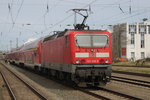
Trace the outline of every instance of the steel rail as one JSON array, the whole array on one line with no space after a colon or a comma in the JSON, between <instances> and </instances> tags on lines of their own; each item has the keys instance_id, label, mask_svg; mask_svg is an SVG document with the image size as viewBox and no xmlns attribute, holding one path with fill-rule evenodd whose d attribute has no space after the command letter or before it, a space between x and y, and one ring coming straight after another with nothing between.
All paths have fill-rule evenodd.
<instances>
[{"instance_id":1,"label":"steel rail","mask_svg":"<svg viewBox=\"0 0 150 100\"><path fill-rule=\"evenodd\" d=\"M64 86L77 90L89 95L99 99L106 100L111 100L111 99L101 95L96 94L84 89L77 86L73 84L67 83L69 82L65 83L67 82L62 82L61 80L57 80L53 78L49 78L52 80Z\"/></svg>"},{"instance_id":2,"label":"steel rail","mask_svg":"<svg viewBox=\"0 0 150 100\"><path fill-rule=\"evenodd\" d=\"M95 87L99 90L102 90L108 92L118 95L119 95L123 97L128 98L132 100L142 100L144 99L133 96L123 93L116 91L104 88L100 87Z\"/></svg>"},{"instance_id":3,"label":"steel rail","mask_svg":"<svg viewBox=\"0 0 150 100\"><path fill-rule=\"evenodd\" d=\"M112 100L110 98L107 98L107 97L100 95L94 93L87 90L83 89L79 87L75 87L67 83L64 83L63 82L55 79L52 79L53 81L57 82L65 86L75 89L75 90L78 90L91 96L90 95L99 99L102 99L102 100ZM104 88L96 87L96 88L98 88L99 90L102 90L107 92L110 92L116 95L116 94L126 98L133 99L133 100L143 100L143 99L125 94L124 93L117 92L112 90L104 89ZM95 88L95 87L94 87Z\"/></svg>"},{"instance_id":4,"label":"steel rail","mask_svg":"<svg viewBox=\"0 0 150 100\"><path fill-rule=\"evenodd\" d=\"M114 78L110 79L112 80L122 82L132 84L141 86L148 87L150 88L150 85L147 84L137 83L125 80L118 79Z\"/></svg>"},{"instance_id":5,"label":"steel rail","mask_svg":"<svg viewBox=\"0 0 150 100\"><path fill-rule=\"evenodd\" d=\"M146 81L134 79L124 77L112 76L111 80L123 82L131 84L138 85L146 87L149 87L150 89L150 84L149 86L150 82L148 81ZM143 84L143 83L147 83L148 84ZM134 81L134 82L133 83L133 81ZM138 82L138 83L137 84L137 82ZM140 83L139 84L139 82L140 82Z\"/></svg>"},{"instance_id":6,"label":"steel rail","mask_svg":"<svg viewBox=\"0 0 150 100\"><path fill-rule=\"evenodd\" d=\"M96 98L104 100L111 100L111 99L101 95L96 94L86 90L79 87L74 86L74 83L73 85L67 82L67 83L62 82L61 80L57 80L54 78L50 78L52 80L60 84L71 88L82 92L86 94L90 95ZM31 71L35 73L34 71L30 70L28 71ZM46 77L48 78L50 77ZM28 69L27 68L27 70L28 70ZM37 74L37 73L36 72L36 74ZM38 73L38 75L39 75L39 74ZM41 74L40 73L40 75L41 75Z\"/></svg>"},{"instance_id":7,"label":"steel rail","mask_svg":"<svg viewBox=\"0 0 150 100\"><path fill-rule=\"evenodd\" d=\"M133 75L145 77L150 77L150 74L137 73L133 72L120 71L114 71L114 70L111 72L116 73L122 74Z\"/></svg>"},{"instance_id":8,"label":"steel rail","mask_svg":"<svg viewBox=\"0 0 150 100\"><path fill-rule=\"evenodd\" d=\"M107 100L111 100L111 99L104 96L93 93L84 89L78 88L74 88L82 92L92 96L98 98L98 99Z\"/></svg>"},{"instance_id":9,"label":"steel rail","mask_svg":"<svg viewBox=\"0 0 150 100\"><path fill-rule=\"evenodd\" d=\"M22 79L15 73L8 68L7 68L5 64L1 63L3 66L15 76L22 82L29 88L36 94L43 100L49 100L47 98L40 93L39 92L39 91L34 88L29 84Z\"/></svg>"},{"instance_id":10,"label":"steel rail","mask_svg":"<svg viewBox=\"0 0 150 100\"><path fill-rule=\"evenodd\" d=\"M142 66L130 65L111 65L114 67L118 66L117 67L119 66L120 67L128 67L141 68L150 68L150 66Z\"/></svg>"},{"instance_id":11,"label":"steel rail","mask_svg":"<svg viewBox=\"0 0 150 100\"><path fill-rule=\"evenodd\" d=\"M12 99L15 100L17 100L15 95L10 86L5 76L1 70L0 72L4 81L5 82L10 94Z\"/></svg>"},{"instance_id":12,"label":"steel rail","mask_svg":"<svg viewBox=\"0 0 150 100\"><path fill-rule=\"evenodd\" d=\"M110 77L116 78L128 80L139 82L148 83L150 84L150 81L147 81L134 79L123 77L116 76L112 76Z\"/></svg>"}]
</instances>

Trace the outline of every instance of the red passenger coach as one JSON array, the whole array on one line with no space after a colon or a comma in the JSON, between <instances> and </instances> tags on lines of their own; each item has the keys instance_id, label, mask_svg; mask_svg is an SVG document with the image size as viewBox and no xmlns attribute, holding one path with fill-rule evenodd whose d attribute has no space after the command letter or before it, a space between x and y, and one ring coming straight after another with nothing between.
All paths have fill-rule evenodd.
<instances>
[{"instance_id":1,"label":"red passenger coach","mask_svg":"<svg viewBox=\"0 0 150 100\"><path fill-rule=\"evenodd\" d=\"M14 52L11 52L6 55L9 57L6 57L7 59L8 60L12 63L14 63L18 64L22 66L29 66L35 68L38 66L38 67L41 66L41 50L42 42L41 40L38 40L28 43L25 44Z\"/></svg>"},{"instance_id":2,"label":"red passenger coach","mask_svg":"<svg viewBox=\"0 0 150 100\"><path fill-rule=\"evenodd\" d=\"M42 69L50 70L48 71L52 76L56 76L63 79L64 78L69 78L77 84L82 83L98 85L101 83L105 83L110 80L111 74L112 53L112 44L111 35L108 31L94 30L85 30L81 31L77 30L67 30L63 32L60 32L51 36L47 37L43 40L42 49Z\"/></svg>"},{"instance_id":3,"label":"red passenger coach","mask_svg":"<svg viewBox=\"0 0 150 100\"><path fill-rule=\"evenodd\" d=\"M25 44L21 51L23 53L21 53L23 60L21 61L24 65L29 66L31 66L35 68L35 67L40 66L41 66L41 54L42 46L42 42L39 38L39 40L34 41L30 43Z\"/></svg>"}]
</instances>

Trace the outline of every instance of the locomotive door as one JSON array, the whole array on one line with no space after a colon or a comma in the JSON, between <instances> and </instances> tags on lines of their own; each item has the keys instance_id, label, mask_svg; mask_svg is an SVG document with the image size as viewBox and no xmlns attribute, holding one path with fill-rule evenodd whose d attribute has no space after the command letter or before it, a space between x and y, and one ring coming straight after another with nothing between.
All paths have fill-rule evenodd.
<instances>
[{"instance_id":1,"label":"locomotive door","mask_svg":"<svg viewBox=\"0 0 150 100\"><path fill-rule=\"evenodd\" d=\"M70 49L69 40L69 36L67 36L69 35L65 36L65 40L64 51L63 60L64 58L64 64L70 63L69 62L70 58L69 60L70 56L70 52L69 47Z\"/></svg>"}]
</instances>

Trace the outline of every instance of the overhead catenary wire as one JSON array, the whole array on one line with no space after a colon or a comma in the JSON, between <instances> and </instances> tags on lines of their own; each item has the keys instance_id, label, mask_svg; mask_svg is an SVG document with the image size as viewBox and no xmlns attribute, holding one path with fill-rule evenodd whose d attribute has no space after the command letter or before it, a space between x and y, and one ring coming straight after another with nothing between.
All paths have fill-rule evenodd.
<instances>
[{"instance_id":1,"label":"overhead catenary wire","mask_svg":"<svg viewBox=\"0 0 150 100\"><path fill-rule=\"evenodd\" d=\"M139 6L135 5L134 6L135 1L133 1L130 3L131 0L114 0L118 2L111 2L113 3L104 4L104 3L100 1L87 6L88 7L94 11L95 9L96 11L98 7L99 8L103 8L107 10L105 11L108 13L104 13L101 15L101 13L103 9L98 9L99 10L98 12L100 16L101 16L105 15L103 14L108 14L108 15L103 17L106 17L102 19L102 21L101 20L100 22L101 18L97 19L98 18L93 18L92 22L96 22L93 27L97 27L96 25L100 24L101 25L105 25L114 24L120 22L126 21L126 19L134 18L132 19L136 20L137 16L141 16L140 17L137 17L141 20L142 19L141 17L142 15L146 15L143 13L141 13L145 10L141 11L140 10L135 13L133 12L138 9L136 8ZM66 26L65 24L70 24L66 22L68 22L71 20L67 20L71 17L70 14L65 14L67 15L63 17L62 15L59 20L58 18L55 22L52 18L52 22L50 17L54 15L53 14L51 11L57 11L58 8L63 5L63 6L67 5L70 7L70 5L74 4L76 2L78 2L78 5L76 6L76 3L73 7L77 7L81 7L81 5L87 5L87 2L78 1L70 0L63 0L64 2L61 2L62 1L62 0L56 0L56 2L54 2L57 8L54 7L53 3L49 2L48 6L49 10L49 11L48 15L47 13L45 19L44 18L44 17L40 20L35 21L35 19L33 20L34 22L29 22L31 25L27 28L34 30L35 30L40 33L44 31L43 35L49 33L49 31L53 31L54 30L58 27L62 29L67 27ZM34 3L31 2L27 4L27 1L25 5L23 2L23 7L32 6L39 6L43 7L44 5L43 14L39 13L39 14L44 15L47 10L47 2L39 3L38 5L38 2ZM15 20L16 17L16 13L21 4L21 0L14 0L13 6L14 8L10 9L12 10L13 19ZM9 32L11 33L5 32L7 30L2 31L4 35L7 34L15 34L14 30L19 26L23 26L20 24L24 24L24 26L26 25L25 22L18 22L20 21L17 17L17 19L15 22L15 28ZM108 8L111 9L113 8L119 12L119 6L118 8L119 3L121 8L124 12L123 14L121 10L120 9L120 13L115 13L109 14L108 10ZM1 26L11 26L6 24L11 24L13 23L12 20L8 20L10 22L6 23L0 22ZM148 5L146 6L141 5L139 9L141 8L146 9L147 9ZM146 11L147 12L147 16L149 19L148 14L150 12ZM10 5L11 7L12 0L10 0ZM15 11L15 6L17 9L15 13ZM36 36L35 33L33 32L33 35ZM58 12L55 12L54 17L56 14ZM129 17L133 15L134 15L136 16L131 17ZM86 0L90 3L90 0ZM27 12L27 16L23 16L26 17L28 16L28 13ZM23 27L21 28L23 29L27 27ZM23 35L24 32L22 32L22 37ZM57 2L59 2L61 3L57 4ZM30 19L33 17L30 17L29 20L30 21ZM19 1L19 3L15 2L18 1ZM46 20L44 22L43 21L43 20ZM67 16L70 16L69 18ZM125 18L128 17L130 18ZM6 25L1 25L4 24ZM45 26L47 27L42 27ZM36 28L39 27L41 28ZM23 30L18 30L21 31ZM31 32L32 34L32 31L30 31ZM93 1L95 0L91 0ZM71 4L69 5L67 4ZM129 9L131 8L131 10ZM95 12L94 14L96 14ZM134 14L138 14L136 15ZM131 7L130 6L131 4ZM9 14L10 16L10 13ZM29 31L28 32L29 34Z\"/></svg>"},{"instance_id":2,"label":"overhead catenary wire","mask_svg":"<svg viewBox=\"0 0 150 100\"><path fill-rule=\"evenodd\" d=\"M52 28L67 20L69 20L67 19L71 17L75 14L73 13L69 15L63 19L51 26L50 28ZM97 1L98 0L93 0L88 4L86 4L86 5L81 8L84 8L89 7L89 6ZM49 30L49 28L47 28L43 30L40 32L45 32Z\"/></svg>"},{"instance_id":3,"label":"overhead catenary wire","mask_svg":"<svg viewBox=\"0 0 150 100\"><path fill-rule=\"evenodd\" d=\"M12 1L11 3L6 3L6 8L8 8L8 13L6 19L7 21L9 17L9 15L10 15L12 23L11 24L13 23L13 19L11 11L11 8L12 8L14 3L13 0ZM3 27L1 29L2 32L5 33L3 32L6 26L4 24ZM0 24L2 24L1 22ZM2 21L3 21L3 20L2 19ZM12 5L12 6L11 6L11 5Z\"/></svg>"},{"instance_id":4,"label":"overhead catenary wire","mask_svg":"<svg viewBox=\"0 0 150 100\"><path fill-rule=\"evenodd\" d=\"M124 20L127 19L137 16L139 16L145 13L142 11L149 12L145 9L149 9L150 7L145 7L140 10L141 9L136 10L132 10L131 1L132 0L128 1L130 3L128 7L127 5L126 8L130 7L129 8L129 10L128 11L124 11L124 14L123 12L118 14L113 14L115 15L107 17L103 19L102 18L103 24L104 22L106 26L107 25L114 24L114 22L119 22ZM123 14L125 16L121 17L119 17ZM115 19L115 21L112 20ZM95 21L98 22L98 21L99 20ZM132 12L132 16L131 14Z\"/></svg>"},{"instance_id":5,"label":"overhead catenary wire","mask_svg":"<svg viewBox=\"0 0 150 100\"><path fill-rule=\"evenodd\" d=\"M24 2L24 0L22 0L19 8L17 12L17 14L15 18L14 23L12 27L13 28L17 19L20 12L23 4Z\"/></svg>"},{"instance_id":6,"label":"overhead catenary wire","mask_svg":"<svg viewBox=\"0 0 150 100\"><path fill-rule=\"evenodd\" d=\"M44 27L46 29L48 29L48 26L46 26L46 17L47 15L50 11L51 10L57 7L58 5L59 4L63 1L65 0L56 0L58 1L54 4L50 6L49 5L49 0L47 0L46 6L46 10L43 15L39 18L38 18L37 22L38 21L41 19L43 19ZM43 32L42 30L41 32ZM45 5L44 4L44 6L45 6ZM45 9L45 8L44 7L44 9Z\"/></svg>"},{"instance_id":7,"label":"overhead catenary wire","mask_svg":"<svg viewBox=\"0 0 150 100\"><path fill-rule=\"evenodd\" d=\"M132 11L131 4L131 0L130 1L129 12L131 15Z\"/></svg>"},{"instance_id":8,"label":"overhead catenary wire","mask_svg":"<svg viewBox=\"0 0 150 100\"><path fill-rule=\"evenodd\" d=\"M8 5L8 8L11 16L12 22L12 26L9 30L9 32L13 29L16 21L18 17L20 11L22 7L24 0L22 0L21 4L18 10L15 18L13 18L12 14L12 12L13 2L14 4L13 0L12 0L11 7L9 3Z\"/></svg>"},{"instance_id":9,"label":"overhead catenary wire","mask_svg":"<svg viewBox=\"0 0 150 100\"><path fill-rule=\"evenodd\" d=\"M145 13L147 11L144 11L137 13L133 15L126 17L123 18L116 21L121 21L121 20L130 18L136 16L138 16ZM148 11L150 11L149 9Z\"/></svg>"},{"instance_id":10,"label":"overhead catenary wire","mask_svg":"<svg viewBox=\"0 0 150 100\"><path fill-rule=\"evenodd\" d=\"M13 25L14 24L14 20L12 14L12 4L11 6L9 2L8 4L8 8L11 19Z\"/></svg>"},{"instance_id":11,"label":"overhead catenary wire","mask_svg":"<svg viewBox=\"0 0 150 100\"><path fill-rule=\"evenodd\" d=\"M62 26L59 24L62 23L72 17L74 14L73 13L67 16L61 20L57 22L51 26L46 28L42 30L40 30L42 31L37 33L40 34L38 33L42 33L46 32L51 29L58 25ZM88 6L96 2L98 0L92 0L88 5L87 3L84 7L83 5L83 8L90 7ZM34 37L36 35L38 35L36 34L31 37ZM48 33L53 33L53 31L52 31Z\"/></svg>"},{"instance_id":12,"label":"overhead catenary wire","mask_svg":"<svg viewBox=\"0 0 150 100\"><path fill-rule=\"evenodd\" d=\"M135 13L132 12L132 15L129 16L124 16L124 17L113 20L109 18L106 18L102 20L105 20L104 22L105 22L105 25L113 25L114 23L119 23L121 21L122 22L122 21L136 16L139 16L146 13L145 12L149 12L150 11L150 9L146 11L145 10L142 10L141 12L135 12ZM115 15L114 18L117 16ZM111 18L113 17L113 16ZM138 10L137 11L138 11ZM118 15L117 15L118 16ZM108 19L108 20L107 19ZM109 19L110 19L110 20ZM111 20L111 21L110 21ZM111 23L110 23L111 22Z\"/></svg>"},{"instance_id":13,"label":"overhead catenary wire","mask_svg":"<svg viewBox=\"0 0 150 100\"><path fill-rule=\"evenodd\" d=\"M42 31L43 32L45 32L49 30L49 29L54 27L58 25L66 20L70 17L72 16L70 15L64 18L64 19L60 21L55 24L54 24L50 27ZM94 1L95 1L96 0L94 0Z\"/></svg>"},{"instance_id":14,"label":"overhead catenary wire","mask_svg":"<svg viewBox=\"0 0 150 100\"><path fill-rule=\"evenodd\" d=\"M48 0L47 0L46 11L44 15L43 14L44 20L44 25L46 29L46 21L45 23L46 19L46 15L49 13L49 9Z\"/></svg>"},{"instance_id":15,"label":"overhead catenary wire","mask_svg":"<svg viewBox=\"0 0 150 100\"><path fill-rule=\"evenodd\" d=\"M120 7L120 3L119 5L119 9L120 9L122 13L124 13L123 9Z\"/></svg>"}]
</instances>

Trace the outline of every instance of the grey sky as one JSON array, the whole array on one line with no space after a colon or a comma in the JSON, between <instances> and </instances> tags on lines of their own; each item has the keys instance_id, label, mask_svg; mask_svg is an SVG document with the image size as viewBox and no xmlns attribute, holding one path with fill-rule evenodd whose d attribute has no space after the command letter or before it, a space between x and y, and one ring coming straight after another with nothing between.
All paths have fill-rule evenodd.
<instances>
[{"instance_id":1,"label":"grey sky","mask_svg":"<svg viewBox=\"0 0 150 100\"><path fill-rule=\"evenodd\" d=\"M18 38L19 44L20 45L21 45L30 38L38 38L46 35L51 34L52 31L63 30L66 28L72 28L72 26L67 26L69 25L73 25L74 19L73 12L69 11L70 9L79 8L89 8L89 3L90 5L93 13L89 15L89 17L87 21L87 24L91 26L91 28L98 29L107 29L109 24L110 25L114 25L115 24L128 22L131 23L137 22L141 22L143 18L148 18L150 21L150 0L0 0L0 50L5 50L10 49L10 41L12 41L12 47L16 47L16 38ZM81 17L78 17L78 20L81 20ZM130 10L130 5L131 7L131 13ZM14 22L15 24L12 23Z\"/></svg>"}]
</instances>

